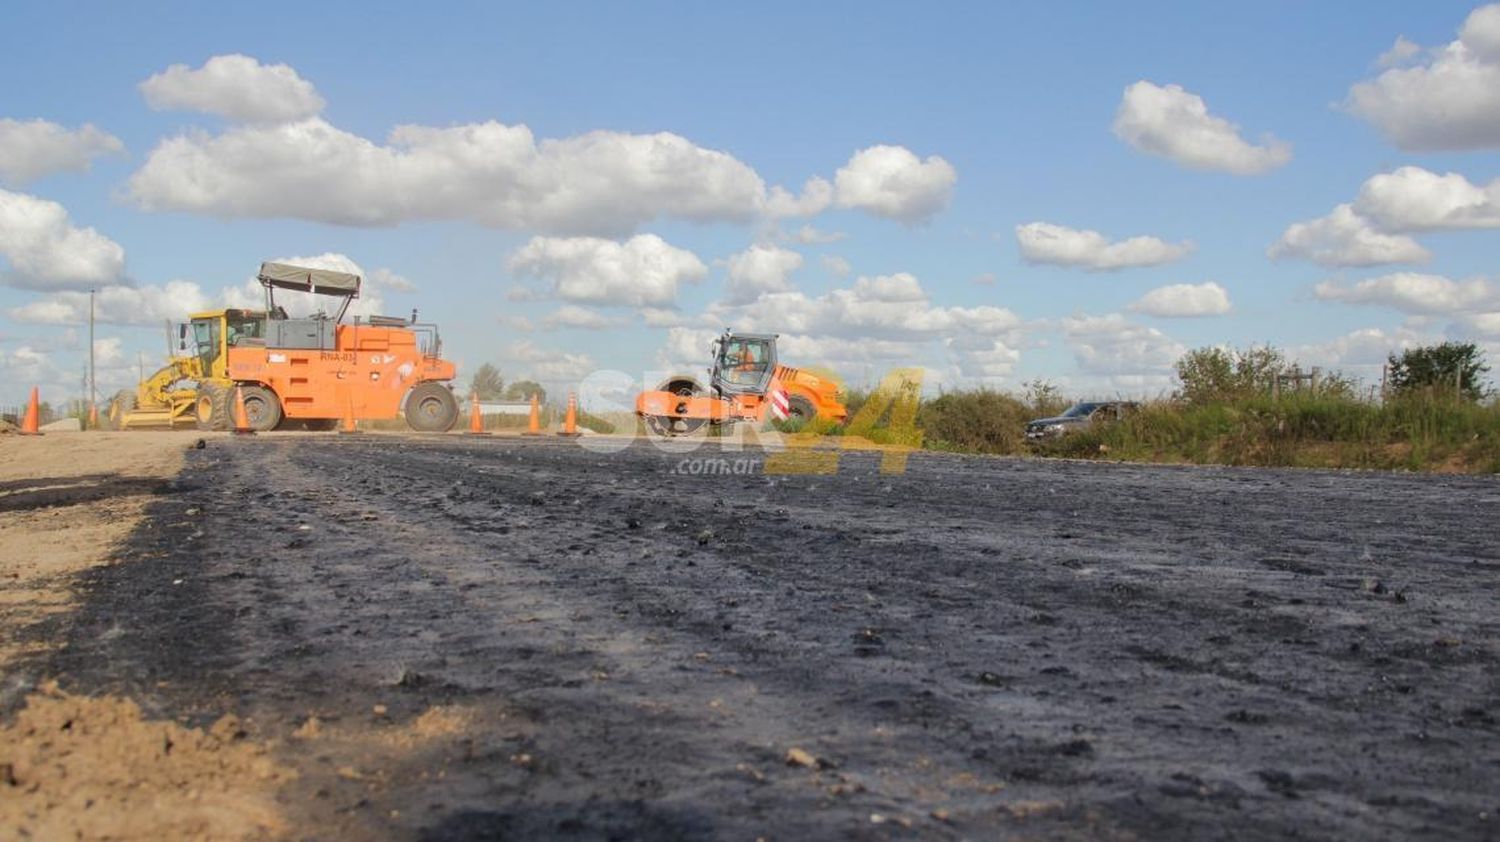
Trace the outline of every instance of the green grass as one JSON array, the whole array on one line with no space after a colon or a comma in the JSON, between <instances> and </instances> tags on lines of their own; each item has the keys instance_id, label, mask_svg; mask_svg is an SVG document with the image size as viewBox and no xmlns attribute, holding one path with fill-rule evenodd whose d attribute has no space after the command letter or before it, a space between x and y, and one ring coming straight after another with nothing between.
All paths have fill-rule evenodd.
<instances>
[{"instance_id":1,"label":"green grass","mask_svg":"<svg viewBox=\"0 0 1500 842\"><path fill-rule=\"evenodd\" d=\"M1416 397L1393 400L1383 405L1341 397L1294 395L1277 400L1254 398L1222 403L1189 404L1166 401L1152 402L1122 422L1071 435L1041 448L1041 452L1075 457L1239 465L1500 472L1500 406Z\"/></svg>"},{"instance_id":2,"label":"green grass","mask_svg":"<svg viewBox=\"0 0 1500 842\"><path fill-rule=\"evenodd\" d=\"M580 410L577 417L578 426L599 434L613 434L617 428L616 424L606 418L588 413Z\"/></svg>"},{"instance_id":3,"label":"green grass","mask_svg":"<svg viewBox=\"0 0 1500 842\"><path fill-rule=\"evenodd\" d=\"M1174 463L1455 471L1478 473L1500 473L1500 403L1476 404L1417 393L1378 404L1342 394L1291 393L1276 400L1262 396L1194 403L1175 400L1149 401L1124 421L1074 433L1041 444L1027 443L1023 433L1027 420L1059 414L1058 395L1032 387L1021 395L986 389L952 392L922 401L916 415L923 448L935 450L1006 455L1032 455ZM865 435L879 442L890 421L885 418ZM850 403L857 408L863 395L852 394Z\"/></svg>"}]
</instances>

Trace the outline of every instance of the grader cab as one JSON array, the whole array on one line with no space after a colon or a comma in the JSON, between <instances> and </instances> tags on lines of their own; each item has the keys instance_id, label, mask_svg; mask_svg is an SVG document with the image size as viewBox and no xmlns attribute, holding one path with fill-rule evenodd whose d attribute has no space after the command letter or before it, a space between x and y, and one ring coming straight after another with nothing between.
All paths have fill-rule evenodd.
<instances>
[{"instance_id":1,"label":"grader cab","mask_svg":"<svg viewBox=\"0 0 1500 842\"><path fill-rule=\"evenodd\" d=\"M110 404L106 418L113 429L190 425L206 431L229 428L235 389L241 393L251 428L268 431L293 421L309 429L332 429L345 414L356 419L393 419L404 412L408 424L419 431L446 431L458 417L458 404L447 382L455 377L455 365L441 358L441 342L435 325L381 315L343 322L351 301L359 296L361 279L353 274L265 262L257 276L267 296L264 310L231 309L194 314L178 330L178 355L134 390L121 391ZM333 316L320 312L305 318L290 318L276 300L277 289L333 299L337 306Z\"/></svg>"},{"instance_id":2,"label":"grader cab","mask_svg":"<svg viewBox=\"0 0 1500 842\"><path fill-rule=\"evenodd\" d=\"M653 433L662 436L682 436L705 432L710 426L746 421L796 420L805 422L820 418L842 424L848 411L838 398L838 386L833 380L777 363L776 335L726 332L715 341L707 390L691 376L679 375L668 378L654 391L643 392L637 399L637 412Z\"/></svg>"}]
</instances>

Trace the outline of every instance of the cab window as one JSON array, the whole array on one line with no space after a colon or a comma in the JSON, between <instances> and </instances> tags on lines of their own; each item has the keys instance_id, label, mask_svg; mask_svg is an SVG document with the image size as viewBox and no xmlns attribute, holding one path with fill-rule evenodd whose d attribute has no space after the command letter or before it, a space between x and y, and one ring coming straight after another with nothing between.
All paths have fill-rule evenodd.
<instances>
[{"instance_id":1,"label":"cab window","mask_svg":"<svg viewBox=\"0 0 1500 842\"><path fill-rule=\"evenodd\" d=\"M197 354L205 368L209 368L219 354L219 321L215 319L193 320L192 325Z\"/></svg>"},{"instance_id":2,"label":"cab window","mask_svg":"<svg viewBox=\"0 0 1500 842\"><path fill-rule=\"evenodd\" d=\"M722 345L719 361L719 367L722 378L728 383L747 386L757 385L761 381L769 366L769 354L764 340L731 339Z\"/></svg>"},{"instance_id":3,"label":"cab window","mask_svg":"<svg viewBox=\"0 0 1500 842\"><path fill-rule=\"evenodd\" d=\"M228 344L232 346L243 344L245 340L257 340L265 338L264 329L264 319L246 316L228 319L227 330Z\"/></svg>"}]
</instances>

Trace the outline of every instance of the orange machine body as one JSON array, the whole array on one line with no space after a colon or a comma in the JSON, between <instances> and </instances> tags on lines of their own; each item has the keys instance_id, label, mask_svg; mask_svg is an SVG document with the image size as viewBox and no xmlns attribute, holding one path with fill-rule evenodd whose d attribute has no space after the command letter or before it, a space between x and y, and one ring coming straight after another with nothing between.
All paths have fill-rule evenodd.
<instances>
[{"instance_id":1,"label":"orange machine body","mask_svg":"<svg viewBox=\"0 0 1500 842\"><path fill-rule=\"evenodd\" d=\"M232 382L261 384L277 394L285 417L293 419L327 419L343 417L351 403L354 417L361 419L397 418L405 395L413 387L425 381L450 381L457 375L453 362L425 354L419 345L417 333L407 328L355 323L337 325L335 346L332 350L272 348L256 345L230 347L227 351L227 375Z\"/></svg>"},{"instance_id":2,"label":"orange machine body","mask_svg":"<svg viewBox=\"0 0 1500 842\"><path fill-rule=\"evenodd\" d=\"M701 394L684 395L668 391L647 391L638 395L636 410L639 415L675 419L705 420L714 423L737 421L766 421L770 403L768 395L778 390L784 391L789 397L800 396L816 410L817 417L841 423L847 418L848 410L838 398L836 384L795 368L778 365L770 385L765 393L742 394L725 397Z\"/></svg>"},{"instance_id":3,"label":"orange machine body","mask_svg":"<svg viewBox=\"0 0 1500 842\"><path fill-rule=\"evenodd\" d=\"M738 333L727 329L711 346L713 360L706 389L694 376L676 375L669 377L654 390L637 395L636 410L650 431L663 436L688 435L705 432L709 426L744 421L791 420L804 423L816 420L843 423L849 413L839 398L839 386L835 379L777 363L776 351L778 335L766 333Z\"/></svg>"}]
</instances>

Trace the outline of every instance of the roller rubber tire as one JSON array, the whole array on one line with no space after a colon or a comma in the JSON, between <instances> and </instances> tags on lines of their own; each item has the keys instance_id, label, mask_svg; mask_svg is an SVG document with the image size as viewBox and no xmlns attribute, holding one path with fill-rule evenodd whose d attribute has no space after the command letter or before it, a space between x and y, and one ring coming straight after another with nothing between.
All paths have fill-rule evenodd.
<instances>
[{"instance_id":1,"label":"roller rubber tire","mask_svg":"<svg viewBox=\"0 0 1500 842\"><path fill-rule=\"evenodd\" d=\"M448 432L458 420L459 412L458 403L451 390L446 385L436 382L420 383L412 389L406 400L405 417L409 426L414 430L421 432Z\"/></svg>"},{"instance_id":2,"label":"roller rubber tire","mask_svg":"<svg viewBox=\"0 0 1500 842\"><path fill-rule=\"evenodd\" d=\"M277 397L271 390L260 386L241 386L240 389L250 427L253 431L262 432L273 430L282 422L283 412ZM229 390L231 395L231 402L233 390Z\"/></svg>"}]
</instances>

